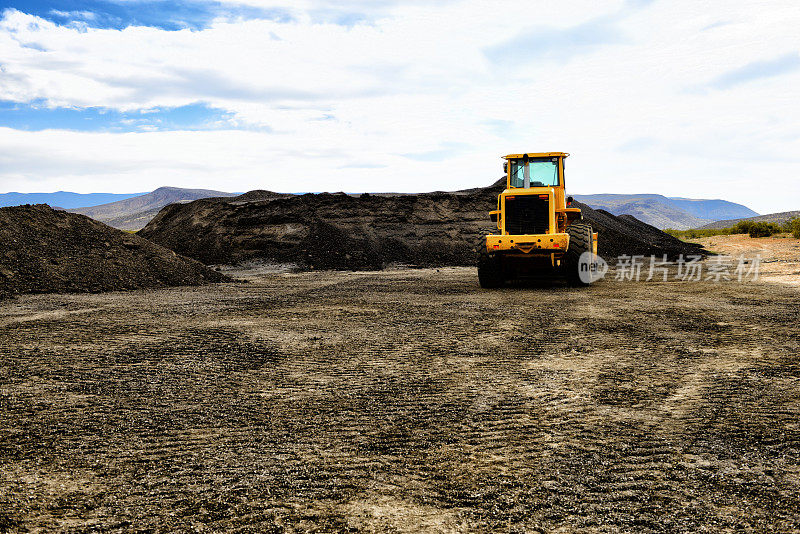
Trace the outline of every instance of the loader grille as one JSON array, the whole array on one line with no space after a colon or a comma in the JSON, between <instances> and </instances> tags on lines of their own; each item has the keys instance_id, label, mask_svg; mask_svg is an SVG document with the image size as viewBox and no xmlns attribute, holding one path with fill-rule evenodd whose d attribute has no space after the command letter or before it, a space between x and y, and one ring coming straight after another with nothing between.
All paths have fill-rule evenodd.
<instances>
[{"instance_id":1,"label":"loader grille","mask_svg":"<svg viewBox=\"0 0 800 534\"><path fill-rule=\"evenodd\" d=\"M506 198L505 203L505 229L507 234L517 235L524 234L543 234L548 232L549 228L549 211L548 200L540 198L538 195L521 195L516 196L512 199Z\"/></svg>"}]
</instances>

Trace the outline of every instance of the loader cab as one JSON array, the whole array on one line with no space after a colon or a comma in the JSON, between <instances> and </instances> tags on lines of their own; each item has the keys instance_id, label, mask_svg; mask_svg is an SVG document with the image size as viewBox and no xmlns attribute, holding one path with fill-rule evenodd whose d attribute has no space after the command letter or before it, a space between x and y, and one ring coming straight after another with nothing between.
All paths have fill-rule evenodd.
<instances>
[{"instance_id":1,"label":"loader cab","mask_svg":"<svg viewBox=\"0 0 800 534\"><path fill-rule=\"evenodd\" d=\"M513 198L522 195L548 195L548 200L552 205L554 212L562 212L568 207L565 195L565 159L569 154L562 152L548 152L544 153L511 154L504 157L505 161L504 166L507 178L507 187L498 200L498 211L509 196ZM563 229L566 219L559 219L558 214L554 213L553 224L549 225L550 232L558 231L556 225Z\"/></svg>"}]
</instances>

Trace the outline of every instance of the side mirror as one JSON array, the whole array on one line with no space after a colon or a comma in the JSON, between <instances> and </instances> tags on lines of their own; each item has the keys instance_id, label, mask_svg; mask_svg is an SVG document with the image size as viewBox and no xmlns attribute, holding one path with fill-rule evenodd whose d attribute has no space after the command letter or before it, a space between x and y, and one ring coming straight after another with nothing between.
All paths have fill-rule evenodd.
<instances>
[{"instance_id":1,"label":"side mirror","mask_svg":"<svg viewBox=\"0 0 800 534\"><path fill-rule=\"evenodd\" d=\"M508 171L508 163L506 160L503 164L503 170L506 175Z\"/></svg>"},{"instance_id":2,"label":"side mirror","mask_svg":"<svg viewBox=\"0 0 800 534\"><path fill-rule=\"evenodd\" d=\"M572 196L568 196L566 200L566 205L569 206L573 203L574 200Z\"/></svg>"}]
</instances>

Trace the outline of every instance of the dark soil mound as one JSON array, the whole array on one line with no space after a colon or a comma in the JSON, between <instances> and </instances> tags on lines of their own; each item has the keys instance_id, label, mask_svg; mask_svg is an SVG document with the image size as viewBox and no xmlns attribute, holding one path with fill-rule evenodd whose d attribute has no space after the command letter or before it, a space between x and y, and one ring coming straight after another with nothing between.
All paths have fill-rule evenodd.
<instances>
[{"instance_id":1,"label":"dark soil mound","mask_svg":"<svg viewBox=\"0 0 800 534\"><path fill-rule=\"evenodd\" d=\"M234 263L259 257L282 263L295 263L306 268L371 270L395 262L419 265L465 265L473 263L473 249L478 236L491 230L492 224L488 219L486 199L482 196L435 193L415 195L382 196L365 194L358 196L324 193L302 195L243 203L228 202L224 199L209 199L165 207L140 233L143 237L206 263Z\"/></svg>"},{"instance_id":2,"label":"dark soil mound","mask_svg":"<svg viewBox=\"0 0 800 534\"><path fill-rule=\"evenodd\" d=\"M228 199L232 202L250 202L264 200L271 200L277 198L289 197L294 195L284 193L280 193L264 190L253 190Z\"/></svg>"},{"instance_id":3,"label":"dark soil mound","mask_svg":"<svg viewBox=\"0 0 800 534\"><path fill-rule=\"evenodd\" d=\"M397 263L421 266L474 265L476 244L481 236L495 229L487 213L496 206L496 197L506 185L503 178L490 187L456 192L378 195L317 194L287 195L258 191L231 198L217 198L167 206L140 232L143 237L206 263L234 263L260 258L279 263L294 263L304 268L370 270ZM600 253L609 259L624 254L660 255L665 253L671 257L699 250L632 218L619 218L609 213L582 206L585 216L600 233Z\"/></svg>"},{"instance_id":4,"label":"dark soil mound","mask_svg":"<svg viewBox=\"0 0 800 534\"><path fill-rule=\"evenodd\" d=\"M224 280L224 276L189 258L179 256L173 252L137 236L120 231L81 215L54 210L46 205L28 205L15 207L0 208L0 297L17 293L90 292L182 285L196 285Z\"/></svg>"}]
</instances>

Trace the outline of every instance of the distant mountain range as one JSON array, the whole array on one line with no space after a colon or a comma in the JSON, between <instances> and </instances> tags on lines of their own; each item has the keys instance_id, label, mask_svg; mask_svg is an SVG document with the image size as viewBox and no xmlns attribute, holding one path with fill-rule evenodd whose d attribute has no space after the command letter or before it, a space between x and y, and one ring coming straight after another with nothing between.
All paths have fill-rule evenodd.
<instances>
[{"instance_id":1,"label":"distant mountain range","mask_svg":"<svg viewBox=\"0 0 800 534\"><path fill-rule=\"evenodd\" d=\"M93 206L109 203L142 195L145 193L127 193L123 194L103 193L91 193L85 194L60 191L52 193L24 193L12 192L0 194L0 207L15 206L29 204L47 204L53 207L59 207L65 209Z\"/></svg>"},{"instance_id":2,"label":"distant mountain range","mask_svg":"<svg viewBox=\"0 0 800 534\"><path fill-rule=\"evenodd\" d=\"M782 223L795 218L800 218L800 211L789 211L744 218L724 220L720 220L703 226L700 228L707 229L729 228L733 226L737 223L743 220L758 222L763 222Z\"/></svg>"},{"instance_id":3,"label":"distant mountain range","mask_svg":"<svg viewBox=\"0 0 800 534\"><path fill-rule=\"evenodd\" d=\"M71 212L83 214L116 228L124 230L138 230L142 228L166 205L176 203L182 203L205 198L216 197L230 197L239 194L203 189L187 189L172 187L161 187L149 193L109 203L89 207L85 207L66 210Z\"/></svg>"},{"instance_id":4,"label":"distant mountain range","mask_svg":"<svg viewBox=\"0 0 800 534\"><path fill-rule=\"evenodd\" d=\"M699 218L713 220L718 220L735 217L744 217L757 216L758 213L743 205L723 200L694 199L677 197L667 197L671 204L684 210Z\"/></svg>"},{"instance_id":5,"label":"distant mountain range","mask_svg":"<svg viewBox=\"0 0 800 534\"><path fill-rule=\"evenodd\" d=\"M692 199L677 197L667 197L656 194L596 194L592 195L572 195L576 200L596 209L603 209L615 215L631 215L644 222L660 229L688 229L705 225L717 220L758 216L758 213L743 205L723 200Z\"/></svg>"}]
</instances>

